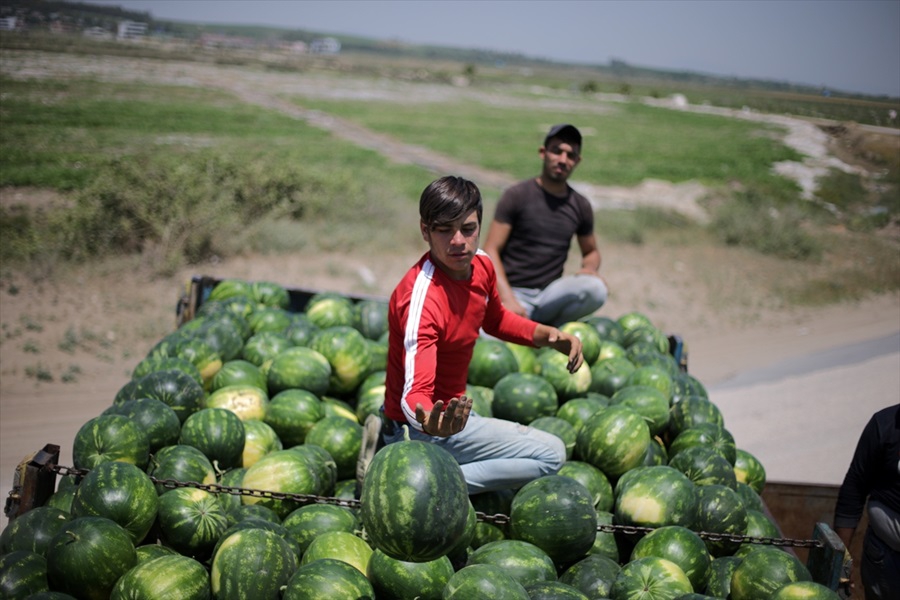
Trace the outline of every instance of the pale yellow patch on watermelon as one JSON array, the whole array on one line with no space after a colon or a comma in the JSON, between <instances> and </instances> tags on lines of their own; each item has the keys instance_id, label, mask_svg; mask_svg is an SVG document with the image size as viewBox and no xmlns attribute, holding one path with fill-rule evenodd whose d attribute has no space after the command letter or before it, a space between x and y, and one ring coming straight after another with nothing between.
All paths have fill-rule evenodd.
<instances>
[{"instance_id":1,"label":"pale yellow patch on watermelon","mask_svg":"<svg viewBox=\"0 0 900 600\"><path fill-rule=\"evenodd\" d=\"M626 495L623 499L620 506L624 513L629 514L636 523L660 523L665 512L665 507L657 500L652 498L631 496Z\"/></svg>"}]
</instances>

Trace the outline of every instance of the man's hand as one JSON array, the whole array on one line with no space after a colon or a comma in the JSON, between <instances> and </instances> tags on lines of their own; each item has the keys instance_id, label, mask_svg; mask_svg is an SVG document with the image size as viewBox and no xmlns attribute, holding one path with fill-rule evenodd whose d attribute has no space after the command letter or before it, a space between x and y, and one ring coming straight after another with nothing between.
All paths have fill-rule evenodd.
<instances>
[{"instance_id":1,"label":"man's hand","mask_svg":"<svg viewBox=\"0 0 900 600\"><path fill-rule=\"evenodd\" d=\"M421 404L416 404L416 420L422 425L423 431L427 434L438 437L448 437L457 433L465 427L472 407L472 399L463 395L458 398L453 398L447 404L447 408L443 411L444 401L440 400L436 402L430 412L426 413Z\"/></svg>"},{"instance_id":2,"label":"man's hand","mask_svg":"<svg viewBox=\"0 0 900 600\"><path fill-rule=\"evenodd\" d=\"M581 340L576 336L562 331L556 328L548 328L550 329L547 335L547 345L568 356L567 368L570 373L574 373L580 368L583 363L582 344Z\"/></svg>"}]
</instances>

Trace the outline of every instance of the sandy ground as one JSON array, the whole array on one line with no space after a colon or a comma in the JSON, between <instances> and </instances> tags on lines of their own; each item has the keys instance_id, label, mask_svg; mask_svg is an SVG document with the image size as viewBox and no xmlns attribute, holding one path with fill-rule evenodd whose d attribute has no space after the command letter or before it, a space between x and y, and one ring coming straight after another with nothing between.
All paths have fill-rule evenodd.
<instances>
[{"instance_id":1,"label":"sandy ground","mask_svg":"<svg viewBox=\"0 0 900 600\"><path fill-rule=\"evenodd\" d=\"M900 295L893 294L827 308L791 310L733 302L724 310L712 295L739 294L730 288L703 295L705 273L691 268L693 257L668 248L663 256L658 248L604 245L604 274L611 283L611 298L600 314L616 317L631 310L643 310L664 330L681 334L688 344L690 371L706 385L739 446L756 455L765 464L770 480L839 484L864 424L875 410L900 401ZM373 261L370 257L327 254L282 257L250 256L195 267L168 278L154 278L146 269L104 265L25 274L0 268L0 490L4 498L12 486L14 468L24 458L49 443L61 446L60 465L71 465L71 444L78 427L110 405L118 389L128 381L130 371L158 340L175 327L175 303L193 274L275 281L294 287L385 295L422 249ZM52 60L29 61L20 55L4 57L3 72L14 76L41 76L54 70L87 71L99 79L141 75L158 80L181 80L191 85L228 82L247 99L280 110L297 110L263 92L265 85L286 85L286 78L266 73L243 81L234 72L227 78L215 78L203 66L151 64L145 68L123 68L123 62L108 58L96 61ZM686 206L704 190L647 181L634 190L593 188L585 191L599 202L605 198L611 206L633 205L649 199ZM410 158L502 185L508 180L411 149ZM42 190L0 190L2 202L51 203L64 200ZM316 115L296 114L297 118L319 119L323 127L366 144L372 143L371 133ZM293 76L290 88L276 87L277 92L299 93L298 86L320 93L339 93L338 89ZM806 164L803 174L835 159L821 148L820 143L804 153L815 162ZM793 136L809 128L794 122ZM8 521L0 515L0 529Z\"/></svg>"}]
</instances>

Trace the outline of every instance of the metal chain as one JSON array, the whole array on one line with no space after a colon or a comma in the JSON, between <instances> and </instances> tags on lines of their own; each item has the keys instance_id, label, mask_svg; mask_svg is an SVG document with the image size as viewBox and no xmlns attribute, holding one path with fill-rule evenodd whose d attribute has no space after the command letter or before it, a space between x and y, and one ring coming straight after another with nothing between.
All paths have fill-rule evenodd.
<instances>
[{"instance_id":1,"label":"metal chain","mask_svg":"<svg viewBox=\"0 0 900 600\"><path fill-rule=\"evenodd\" d=\"M221 493L277 500L289 500L304 504L329 504L354 509L360 509L360 500L305 494L268 491L187 481L180 481L172 479L160 479L150 476L151 481L167 489L190 487L217 494ZM764 545L817 548L824 547L824 541L812 539L772 538L708 532L695 532L700 538L713 542L746 543ZM619 532L625 535L647 534L655 529L651 527L613 524L598 524L597 531L607 533ZM489 515L482 512L476 512L477 521L500 526L508 525L511 521L509 516L501 513ZM85 476L89 470L57 465L51 465L50 469L61 475Z\"/></svg>"}]
</instances>

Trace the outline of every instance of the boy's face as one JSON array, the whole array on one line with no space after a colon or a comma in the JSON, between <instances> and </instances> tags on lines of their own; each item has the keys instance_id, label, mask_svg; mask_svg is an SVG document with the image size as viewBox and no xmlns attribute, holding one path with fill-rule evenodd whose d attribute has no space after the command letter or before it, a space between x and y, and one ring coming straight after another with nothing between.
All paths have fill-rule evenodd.
<instances>
[{"instance_id":1,"label":"boy's face","mask_svg":"<svg viewBox=\"0 0 900 600\"><path fill-rule=\"evenodd\" d=\"M420 223L420 227L424 240L429 244L432 261L453 279L469 279L472 261L478 248L480 230L477 213L474 209L466 216L449 224L441 224L429 227L424 223Z\"/></svg>"}]
</instances>

